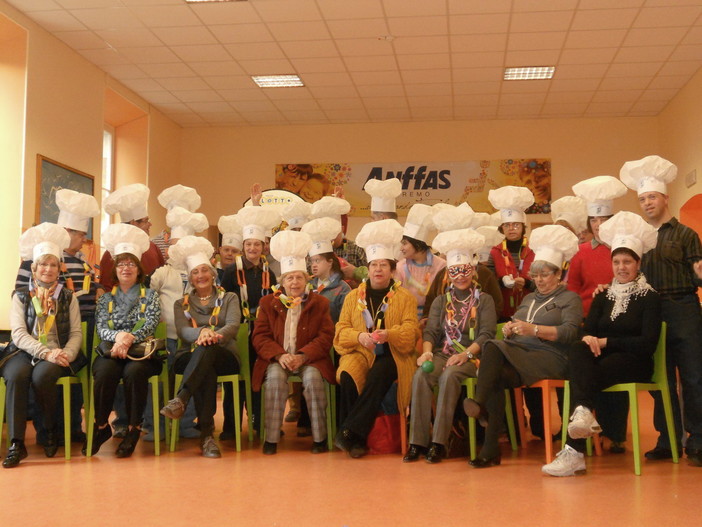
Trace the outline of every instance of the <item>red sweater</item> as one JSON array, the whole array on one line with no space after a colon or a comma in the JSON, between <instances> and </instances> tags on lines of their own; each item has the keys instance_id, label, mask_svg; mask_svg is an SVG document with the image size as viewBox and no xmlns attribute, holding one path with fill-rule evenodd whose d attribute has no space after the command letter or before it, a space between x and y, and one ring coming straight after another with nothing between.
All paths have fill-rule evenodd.
<instances>
[{"instance_id":1,"label":"red sweater","mask_svg":"<svg viewBox=\"0 0 702 527\"><path fill-rule=\"evenodd\" d=\"M165 265L163 255L158 246L151 242L148 250L142 255L141 262L145 275L149 276L158 268ZM100 278L99 282L109 291L113 286L112 270L114 266L114 260L109 252L105 250L100 262Z\"/></svg>"},{"instance_id":2,"label":"red sweater","mask_svg":"<svg viewBox=\"0 0 702 527\"><path fill-rule=\"evenodd\" d=\"M495 267L495 273L499 283L503 298L503 308L500 319L508 319L513 315L525 296L531 291L524 289L518 290L505 287L502 278L507 275L511 275L514 278L521 277L525 279L526 283L530 283L529 274L530 267L534 259L535 254L527 245L524 249L520 249L520 253L525 252L521 271L518 266L507 249L503 249L503 245L501 244L491 248L491 257Z\"/></svg>"},{"instance_id":3,"label":"red sweater","mask_svg":"<svg viewBox=\"0 0 702 527\"><path fill-rule=\"evenodd\" d=\"M592 293L599 284L609 284L613 278L610 248L603 244L599 244L594 250L590 241L579 246L579 250L571 260L567 275L567 288L576 293L581 297L583 305L583 314L586 318L593 300Z\"/></svg>"}]
</instances>

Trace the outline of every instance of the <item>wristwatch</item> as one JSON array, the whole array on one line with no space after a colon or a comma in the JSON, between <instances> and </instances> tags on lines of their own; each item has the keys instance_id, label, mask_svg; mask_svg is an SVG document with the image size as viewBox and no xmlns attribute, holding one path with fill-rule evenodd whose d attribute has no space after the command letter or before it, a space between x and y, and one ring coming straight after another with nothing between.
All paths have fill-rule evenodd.
<instances>
[{"instance_id":1,"label":"wristwatch","mask_svg":"<svg viewBox=\"0 0 702 527\"><path fill-rule=\"evenodd\" d=\"M534 335L538 337L539 329L538 325L533 326L535 327L534 331Z\"/></svg>"},{"instance_id":2,"label":"wristwatch","mask_svg":"<svg viewBox=\"0 0 702 527\"><path fill-rule=\"evenodd\" d=\"M469 360L471 360L475 358L475 356L470 351L466 350L465 352Z\"/></svg>"}]
</instances>

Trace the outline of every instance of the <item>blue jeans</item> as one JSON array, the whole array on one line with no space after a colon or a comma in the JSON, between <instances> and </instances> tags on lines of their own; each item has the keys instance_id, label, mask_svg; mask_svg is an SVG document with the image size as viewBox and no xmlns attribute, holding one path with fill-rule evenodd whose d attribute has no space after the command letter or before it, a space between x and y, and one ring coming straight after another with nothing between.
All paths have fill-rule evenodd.
<instances>
[{"instance_id":1,"label":"blue jeans","mask_svg":"<svg viewBox=\"0 0 702 527\"><path fill-rule=\"evenodd\" d=\"M675 424L676 436L688 449L702 449L702 312L696 295L680 296L662 298L662 316L667 325L666 356L667 372ZM659 392L654 392L654 425L659 434L657 447L670 448L661 396ZM677 389L676 369L680 374L684 411L682 418ZM683 438L683 421L687 438Z\"/></svg>"}]
</instances>

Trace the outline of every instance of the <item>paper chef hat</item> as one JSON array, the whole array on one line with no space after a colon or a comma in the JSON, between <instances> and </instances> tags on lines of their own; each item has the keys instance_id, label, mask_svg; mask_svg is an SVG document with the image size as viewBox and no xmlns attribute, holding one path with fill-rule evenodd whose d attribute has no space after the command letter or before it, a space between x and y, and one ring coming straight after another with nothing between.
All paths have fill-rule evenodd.
<instances>
[{"instance_id":1,"label":"paper chef hat","mask_svg":"<svg viewBox=\"0 0 702 527\"><path fill-rule=\"evenodd\" d=\"M341 223L335 219L327 217L325 218L318 218L310 221L302 226L302 232L308 234L312 242L309 252L309 256L320 254L333 252L332 242L341 231Z\"/></svg>"},{"instance_id":2,"label":"paper chef hat","mask_svg":"<svg viewBox=\"0 0 702 527\"><path fill-rule=\"evenodd\" d=\"M60 211L57 224L62 227L82 232L87 234L89 227L90 219L100 215L100 209L94 196L78 192L68 189L61 189L56 192L56 203Z\"/></svg>"},{"instance_id":3,"label":"paper chef hat","mask_svg":"<svg viewBox=\"0 0 702 527\"><path fill-rule=\"evenodd\" d=\"M282 208L281 213L282 218L288 225L288 227L292 229L296 228L300 228L307 222L312 211L312 204L311 204L301 200L299 201L294 201Z\"/></svg>"},{"instance_id":4,"label":"paper chef hat","mask_svg":"<svg viewBox=\"0 0 702 527\"><path fill-rule=\"evenodd\" d=\"M477 265L478 261L478 254L485 242L485 237L479 233L472 229L467 228L442 232L436 236L432 247L441 253L446 255L447 266L451 266L465 264Z\"/></svg>"},{"instance_id":5,"label":"paper chef hat","mask_svg":"<svg viewBox=\"0 0 702 527\"><path fill-rule=\"evenodd\" d=\"M138 220L148 216L148 200L150 191L145 185L137 183L118 188L104 199L103 205L105 210L108 214L120 213L120 221L126 223L134 220Z\"/></svg>"},{"instance_id":6,"label":"paper chef hat","mask_svg":"<svg viewBox=\"0 0 702 527\"><path fill-rule=\"evenodd\" d=\"M218 228L222 236L221 246L227 246L234 247L240 251L243 249L242 228L237 218L237 215L229 215L227 216L221 216L218 222Z\"/></svg>"},{"instance_id":7,"label":"paper chef hat","mask_svg":"<svg viewBox=\"0 0 702 527\"><path fill-rule=\"evenodd\" d=\"M272 256L281 263L281 275L294 271L298 271L307 272L306 257L312 244L312 241L308 234L300 231L284 230L277 233L271 238L270 245L270 251Z\"/></svg>"},{"instance_id":8,"label":"paper chef hat","mask_svg":"<svg viewBox=\"0 0 702 527\"><path fill-rule=\"evenodd\" d=\"M476 231L485 237L485 243L479 250L479 262L487 262L489 258L491 249L495 246L502 243L505 238L504 234L500 232L498 227L493 225L477 227Z\"/></svg>"},{"instance_id":9,"label":"paper chef hat","mask_svg":"<svg viewBox=\"0 0 702 527\"><path fill-rule=\"evenodd\" d=\"M186 209L191 212L194 212L200 208L201 204L201 198L194 188L189 187L178 184L164 189L159 195L157 199L162 206L168 210L170 210L175 207L181 207Z\"/></svg>"},{"instance_id":10,"label":"paper chef hat","mask_svg":"<svg viewBox=\"0 0 702 527\"><path fill-rule=\"evenodd\" d=\"M619 248L627 248L633 251L640 257L645 253L652 249L656 246L658 231L637 214L626 211L621 211L601 224L599 233L603 242L610 246L612 252Z\"/></svg>"},{"instance_id":11,"label":"paper chef hat","mask_svg":"<svg viewBox=\"0 0 702 527\"><path fill-rule=\"evenodd\" d=\"M174 245L169 248L169 263L174 267L178 269L186 269L188 273L200 265L204 264L212 268L211 258L214 252L214 248L209 240L202 237L189 235L179 239Z\"/></svg>"},{"instance_id":12,"label":"paper chef hat","mask_svg":"<svg viewBox=\"0 0 702 527\"><path fill-rule=\"evenodd\" d=\"M325 196L312 204L311 212L308 219L314 219L322 217L331 217L341 222L341 216L348 213L351 207L349 202L341 198L330 196Z\"/></svg>"},{"instance_id":13,"label":"paper chef hat","mask_svg":"<svg viewBox=\"0 0 702 527\"><path fill-rule=\"evenodd\" d=\"M677 166L665 159L656 155L651 155L638 160L625 162L620 171L620 179L629 188L636 191L638 195L652 191L667 195L667 184L673 181L677 175Z\"/></svg>"},{"instance_id":14,"label":"paper chef hat","mask_svg":"<svg viewBox=\"0 0 702 527\"><path fill-rule=\"evenodd\" d=\"M184 208L179 206L175 206L168 211L166 218L166 223L171 229L171 236L176 239L183 238L187 236L192 236L196 233L201 232L207 229L209 225L207 218L204 214L191 212Z\"/></svg>"},{"instance_id":15,"label":"paper chef hat","mask_svg":"<svg viewBox=\"0 0 702 527\"><path fill-rule=\"evenodd\" d=\"M364 191L371 196L371 212L396 212L396 199L402 192L402 184L400 180L396 178L390 178L385 180L372 179L368 180L364 186Z\"/></svg>"},{"instance_id":16,"label":"paper chef hat","mask_svg":"<svg viewBox=\"0 0 702 527\"><path fill-rule=\"evenodd\" d=\"M572 186L573 193L586 201L588 216L594 217L611 216L613 213L613 203L615 199L626 194L626 189L625 185L615 178L608 175L601 175L581 181Z\"/></svg>"},{"instance_id":17,"label":"paper chef hat","mask_svg":"<svg viewBox=\"0 0 702 527\"><path fill-rule=\"evenodd\" d=\"M535 252L534 261L545 261L550 263L560 269L565 261L569 261L574 256L578 249L578 237L567 228L560 225L546 225L532 230L529 246Z\"/></svg>"},{"instance_id":18,"label":"paper chef hat","mask_svg":"<svg viewBox=\"0 0 702 527\"><path fill-rule=\"evenodd\" d=\"M403 230L403 235L429 244L436 233L434 226L433 218L435 211L431 206L423 204L414 204L410 209Z\"/></svg>"},{"instance_id":19,"label":"paper chef hat","mask_svg":"<svg viewBox=\"0 0 702 527\"><path fill-rule=\"evenodd\" d=\"M122 223L120 224L112 224L102 233L102 240L106 248L114 259L121 254L128 253L133 255L140 261L143 254L149 249L150 243L148 235L141 229L132 225Z\"/></svg>"},{"instance_id":20,"label":"paper chef hat","mask_svg":"<svg viewBox=\"0 0 702 527\"><path fill-rule=\"evenodd\" d=\"M387 219L365 224L356 237L356 244L365 249L367 260L369 263L377 259L384 259L395 260L397 257L397 251L403 235L403 228L395 219Z\"/></svg>"},{"instance_id":21,"label":"paper chef hat","mask_svg":"<svg viewBox=\"0 0 702 527\"><path fill-rule=\"evenodd\" d=\"M270 237L272 229L280 223L281 219L278 210L272 208L256 206L243 207L237 214L237 219L242 226L242 238L244 241L248 239L256 239L265 242L267 237Z\"/></svg>"},{"instance_id":22,"label":"paper chef hat","mask_svg":"<svg viewBox=\"0 0 702 527\"><path fill-rule=\"evenodd\" d=\"M565 196L556 200L551 203L551 214L553 222L556 223L561 220L566 222L573 228L575 233L579 234L587 228L587 221L588 215L587 206L585 200L579 197L573 196Z\"/></svg>"},{"instance_id":23,"label":"paper chef hat","mask_svg":"<svg viewBox=\"0 0 702 527\"><path fill-rule=\"evenodd\" d=\"M49 222L45 222L30 228L21 235L19 239L19 247L20 255L23 260L29 260L36 261L42 256L49 254L55 256L61 261L63 258L63 251L69 247L70 243L70 237L64 227Z\"/></svg>"},{"instance_id":24,"label":"paper chef hat","mask_svg":"<svg viewBox=\"0 0 702 527\"><path fill-rule=\"evenodd\" d=\"M531 191L527 187L508 186L504 186L499 188L490 190L488 194L488 199L493 206L500 211L502 223L508 223L517 222L526 223L526 215L524 211L534 204L534 197Z\"/></svg>"}]
</instances>

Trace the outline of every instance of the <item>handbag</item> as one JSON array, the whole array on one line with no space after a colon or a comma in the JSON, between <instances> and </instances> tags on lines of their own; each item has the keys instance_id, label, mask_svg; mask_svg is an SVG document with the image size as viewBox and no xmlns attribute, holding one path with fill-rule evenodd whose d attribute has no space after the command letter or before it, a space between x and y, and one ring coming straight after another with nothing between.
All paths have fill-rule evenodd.
<instances>
[{"instance_id":1,"label":"handbag","mask_svg":"<svg viewBox=\"0 0 702 527\"><path fill-rule=\"evenodd\" d=\"M152 358L160 360L164 360L167 356L167 352L163 353L166 349L166 340L152 337L148 337L145 341L131 346L127 354L127 359L138 361L144 360ZM101 357L111 358L111 352L114 342L106 341L102 341L95 350Z\"/></svg>"},{"instance_id":2,"label":"handbag","mask_svg":"<svg viewBox=\"0 0 702 527\"><path fill-rule=\"evenodd\" d=\"M18 354L19 350L13 342L9 342L0 352L0 369L13 357Z\"/></svg>"}]
</instances>

